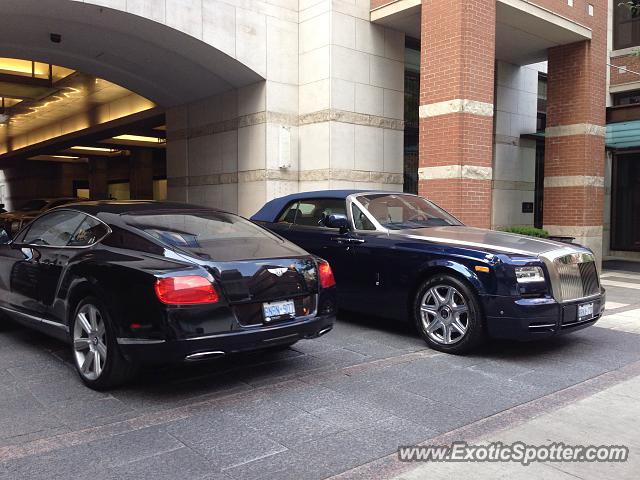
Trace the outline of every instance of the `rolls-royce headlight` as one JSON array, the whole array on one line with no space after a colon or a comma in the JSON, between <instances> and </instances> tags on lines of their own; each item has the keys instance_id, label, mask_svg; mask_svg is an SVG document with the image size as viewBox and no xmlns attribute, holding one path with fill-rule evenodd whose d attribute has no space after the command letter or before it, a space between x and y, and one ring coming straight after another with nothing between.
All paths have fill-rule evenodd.
<instances>
[{"instance_id":1,"label":"rolls-royce headlight","mask_svg":"<svg viewBox=\"0 0 640 480\"><path fill-rule=\"evenodd\" d=\"M518 283L525 283L544 282L545 278L544 273L541 267L535 266L525 266L521 267L516 267L515 272Z\"/></svg>"}]
</instances>

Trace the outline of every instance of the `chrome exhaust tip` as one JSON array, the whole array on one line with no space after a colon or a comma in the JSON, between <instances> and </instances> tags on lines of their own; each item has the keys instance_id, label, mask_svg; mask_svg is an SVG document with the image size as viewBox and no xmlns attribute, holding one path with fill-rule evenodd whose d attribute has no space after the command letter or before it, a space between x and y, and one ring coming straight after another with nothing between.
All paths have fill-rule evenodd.
<instances>
[{"instance_id":1,"label":"chrome exhaust tip","mask_svg":"<svg viewBox=\"0 0 640 480\"><path fill-rule=\"evenodd\" d=\"M185 358L186 361L198 361L207 360L220 357L225 355L225 352L221 351L210 351L208 352L200 352L188 355Z\"/></svg>"},{"instance_id":2,"label":"chrome exhaust tip","mask_svg":"<svg viewBox=\"0 0 640 480\"><path fill-rule=\"evenodd\" d=\"M329 326L331 327L327 327L321 330L315 334L311 335L305 338L312 339L318 338L322 336L323 336L328 333L333 329L333 326Z\"/></svg>"}]
</instances>

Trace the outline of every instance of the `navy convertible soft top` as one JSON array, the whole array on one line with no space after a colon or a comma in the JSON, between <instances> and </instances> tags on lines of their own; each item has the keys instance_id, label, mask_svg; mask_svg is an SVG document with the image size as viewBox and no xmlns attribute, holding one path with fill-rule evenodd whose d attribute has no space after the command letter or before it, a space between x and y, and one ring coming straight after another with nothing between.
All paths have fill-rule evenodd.
<instances>
[{"instance_id":1,"label":"navy convertible soft top","mask_svg":"<svg viewBox=\"0 0 640 480\"><path fill-rule=\"evenodd\" d=\"M268 202L255 214L250 219L254 221L273 222L289 202L296 200L302 200L312 198L340 198L344 199L354 193L358 193L371 192L371 190L325 190L321 191L316 191L296 193L274 199Z\"/></svg>"}]
</instances>

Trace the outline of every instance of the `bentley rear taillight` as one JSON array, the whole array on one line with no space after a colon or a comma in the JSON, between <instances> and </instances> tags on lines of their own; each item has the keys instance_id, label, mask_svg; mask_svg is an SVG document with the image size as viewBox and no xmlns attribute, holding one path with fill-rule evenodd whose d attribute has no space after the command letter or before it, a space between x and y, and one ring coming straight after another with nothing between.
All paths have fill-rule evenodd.
<instances>
[{"instance_id":1,"label":"bentley rear taillight","mask_svg":"<svg viewBox=\"0 0 640 480\"><path fill-rule=\"evenodd\" d=\"M321 261L318 265L320 284L323 289L329 288L335 286L336 283L333 272L329 263L325 261Z\"/></svg>"},{"instance_id":2,"label":"bentley rear taillight","mask_svg":"<svg viewBox=\"0 0 640 480\"><path fill-rule=\"evenodd\" d=\"M199 276L180 276L178 277L169 277L157 279L155 286L155 291L158 298L162 303L173 305L191 305L215 303L219 301L219 296L213 284L206 278Z\"/></svg>"}]
</instances>

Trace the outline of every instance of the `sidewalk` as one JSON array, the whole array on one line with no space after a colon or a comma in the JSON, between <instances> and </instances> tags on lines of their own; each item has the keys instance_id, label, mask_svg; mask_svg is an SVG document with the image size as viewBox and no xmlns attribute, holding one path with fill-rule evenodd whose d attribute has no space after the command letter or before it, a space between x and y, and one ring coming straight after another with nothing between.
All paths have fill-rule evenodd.
<instances>
[{"instance_id":1,"label":"sidewalk","mask_svg":"<svg viewBox=\"0 0 640 480\"><path fill-rule=\"evenodd\" d=\"M498 441L509 444L519 441L529 444L542 445L559 442L569 445L624 445L630 447L629 460L624 463L535 463L528 466L512 463L422 463L407 473L398 476L396 480L450 479L454 478L477 479L567 479L599 480L608 478L637 480L640 469L640 377L635 377L584 399L547 414L542 415L516 427L494 434L489 435L474 443L478 444Z\"/></svg>"}]
</instances>

